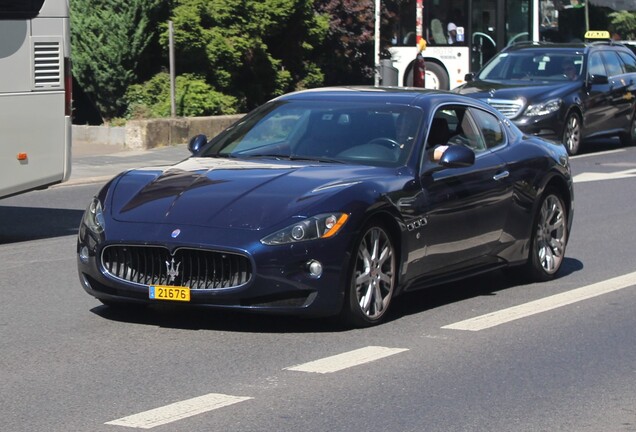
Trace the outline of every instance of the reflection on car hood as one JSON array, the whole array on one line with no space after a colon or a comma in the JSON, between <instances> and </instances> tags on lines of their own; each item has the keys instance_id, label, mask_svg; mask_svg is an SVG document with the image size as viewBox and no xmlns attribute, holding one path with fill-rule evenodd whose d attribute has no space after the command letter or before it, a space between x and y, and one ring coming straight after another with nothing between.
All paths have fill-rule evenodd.
<instances>
[{"instance_id":1,"label":"reflection on car hood","mask_svg":"<svg viewBox=\"0 0 636 432\"><path fill-rule=\"evenodd\" d=\"M467 83L456 90L458 93L480 99L516 99L523 98L529 101L536 101L547 100L552 98L561 97L578 89L584 84L581 81L549 83L542 81L516 80L510 81L483 81L479 80Z\"/></svg>"},{"instance_id":2,"label":"reflection on car hood","mask_svg":"<svg viewBox=\"0 0 636 432\"><path fill-rule=\"evenodd\" d=\"M303 210L325 198L366 178L377 176L379 168L360 166L270 161L247 161L234 159L200 158L193 157L173 166L132 170L122 175L114 186L111 213L114 219L127 222L172 223L223 228L258 229L271 226L293 215L301 215ZM325 209L331 211L339 209Z\"/></svg>"}]
</instances>

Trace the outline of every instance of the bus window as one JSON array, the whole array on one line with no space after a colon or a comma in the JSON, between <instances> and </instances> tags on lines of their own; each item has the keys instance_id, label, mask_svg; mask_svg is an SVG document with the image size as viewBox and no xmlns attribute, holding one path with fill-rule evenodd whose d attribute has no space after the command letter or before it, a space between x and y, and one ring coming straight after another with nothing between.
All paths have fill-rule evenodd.
<instances>
[{"instance_id":1,"label":"bus window","mask_svg":"<svg viewBox=\"0 0 636 432\"><path fill-rule=\"evenodd\" d=\"M23 17L25 18L37 16L41 9L44 2L44 0L0 0L0 19L5 18L10 18Z\"/></svg>"}]
</instances>

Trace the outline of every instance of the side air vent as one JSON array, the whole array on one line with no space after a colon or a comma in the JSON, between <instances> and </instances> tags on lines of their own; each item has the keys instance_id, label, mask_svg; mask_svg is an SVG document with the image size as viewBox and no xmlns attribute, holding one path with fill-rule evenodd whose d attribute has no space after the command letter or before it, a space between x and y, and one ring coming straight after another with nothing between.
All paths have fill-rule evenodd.
<instances>
[{"instance_id":1,"label":"side air vent","mask_svg":"<svg viewBox=\"0 0 636 432\"><path fill-rule=\"evenodd\" d=\"M62 88L63 84L63 56L61 42L53 40L46 40L41 38L37 41L34 37L33 43L34 89L55 89Z\"/></svg>"}]
</instances>

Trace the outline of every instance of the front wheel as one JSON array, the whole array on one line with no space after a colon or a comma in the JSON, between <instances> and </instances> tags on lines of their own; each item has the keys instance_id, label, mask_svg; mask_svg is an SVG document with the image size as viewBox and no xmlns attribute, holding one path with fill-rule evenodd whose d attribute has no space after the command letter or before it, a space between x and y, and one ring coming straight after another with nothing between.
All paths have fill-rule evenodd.
<instances>
[{"instance_id":1,"label":"front wheel","mask_svg":"<svg viewBox=\"0 0 636 432\"><path fill-rule=\"evenodd\" d=\"M552 279L560 268L564 258L568 238L567 225L567 213L563 200L557 192L551 189L546 192L543 197L535 219L527 268L530 278L536 281L544 281Z\"/></svg>"},{"instance_id":2,"label":"front wheel","mask_svg":"<svg viewBox=\"0 0 636 432\"><path fill-rule=\"evenodd\" d=\"M573 155L577 154L580 150L581 138L581 121L579 117L576 113L570 113L567 118L565 124L563 135L563 143L567 150L568 154Z\"/></svg>"},{"instance_id":3,"label":"front wheel","mask_svg":"<svg viewBox=\"0 0 636 432\"><path fill-rule=\"evenodd\" d=\"M345 290L345 304L343 310L343 317L348 323L358 327L366 327L380 323L385 316L394 293L396 282L396 259L394 246L389 234L382 225L369 225L362 233L356 244L351 262L349 283Z\"/></svg>"}]
</instances>

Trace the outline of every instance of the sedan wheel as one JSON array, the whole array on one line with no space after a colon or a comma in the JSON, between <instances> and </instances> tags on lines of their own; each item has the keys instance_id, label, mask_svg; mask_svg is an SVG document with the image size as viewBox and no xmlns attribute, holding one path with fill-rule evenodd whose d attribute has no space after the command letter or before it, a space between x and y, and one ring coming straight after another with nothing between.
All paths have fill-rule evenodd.
<instances>
[{"instance_id":1,"label":"sedan wheel","mask_svg":"<svg viewBox=\"0 0 636 432\"><path fill-rule=\"evenodd\" d=\"M542 281L552 279L559 269L563 261L567 240L567 215L563 201L555 191L548 191L545 195L541 204L536 220L535 231L533 235L531 254L529 261L529 269L532 279Z\"/></svg>"},{"instance_id":2,"label":"sedan wheel","mask_svg":"<svg viewBox=\"0 0 636 432\"><path fill-rule=\"evenodd\" d=\"M384 228L378 225L374 225L364 230L355 250L355 257L352 262L350 285L346 294L346 303L343 312L344 316L349 323L361 327L373 325L380 323L387 311L394 292L396 277L396 261L394 247L388 234Z\"/></svg>"},{"instance_id":3,"label":"sedan wheel","mask_svg":"<svg viewBox=\"0 0 636 432\"><path fill-rule=\"evenodd\" d=\"M574 155L578 153L580 147L581 135L581 123L578 115L574 113L570 113L567 118L563 135L563 143L567 150L570 155Z\"/></svg>"},{"instance_id":4,"label":"sedan wheel","mask_svg":"<svg viewBox=\"0 0 636 432\"><path fill-rule=\"evenodd\" d=\"M630 126L629 132L625 133L620 136L622 146L628 146L635 145L636 143L636 114L634 114L631 121Z\"/></svg>"}]
</instances>

